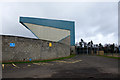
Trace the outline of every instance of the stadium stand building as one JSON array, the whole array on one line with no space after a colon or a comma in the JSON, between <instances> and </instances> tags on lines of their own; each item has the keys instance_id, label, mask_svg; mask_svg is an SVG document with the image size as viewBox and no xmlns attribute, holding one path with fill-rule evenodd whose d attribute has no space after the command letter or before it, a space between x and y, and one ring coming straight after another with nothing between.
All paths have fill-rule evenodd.
<instances>
[{"instance_id":1,"label":"stadium stand building","mask_svg":"<svg viewBox=\"0 0 120 80\"><path fill-rule=\"evenodd\" d=\"M48 19L40 18L24 17L20 17L20 23L34 34L37 38L37 39L14 36L10 36L2 35L2 58L3 62L14 61L22 61L37 60L41 60L52 59L61 57L65 57L70 55L70 53L73 54L75 53L75 22L73 21L58 20Z\"/></svg>"}]
</instances>

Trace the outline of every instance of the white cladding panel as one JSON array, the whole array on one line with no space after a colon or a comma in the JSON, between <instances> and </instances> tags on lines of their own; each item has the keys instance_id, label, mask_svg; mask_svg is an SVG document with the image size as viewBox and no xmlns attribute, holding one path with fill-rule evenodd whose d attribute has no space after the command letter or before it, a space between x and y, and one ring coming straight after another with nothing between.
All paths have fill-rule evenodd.
<instances>
[{"instance_id":1,"label":"white cladding panel","mask_svg":"<svg viewBox=\"0 0 120 80\"><path fill-rule=\"evenodd\" d=\"M55 41L56 42L70 35L70 31L68 30L60 29L46 26L37 25L28 23L24 23L36 36L40 39L52 41Z\"/></svg>"}]
</instances>

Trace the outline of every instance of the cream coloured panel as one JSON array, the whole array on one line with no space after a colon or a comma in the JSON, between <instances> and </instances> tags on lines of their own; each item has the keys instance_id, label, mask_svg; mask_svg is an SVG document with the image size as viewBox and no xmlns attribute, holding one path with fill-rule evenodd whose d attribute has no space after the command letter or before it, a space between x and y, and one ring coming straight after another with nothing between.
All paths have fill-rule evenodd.
<instances>
[{"instance_id":1,"label":"cream coloured panel","mask_svg":"<svg viewBox=\"0 0 120 80\"><path fill-rule=\"evenodd\" d=\"M52 41L55 41L56 42L70 35L70 31L68 30L60 29L46 26L37 25L28 23L24 23L36 36L40 39Z\"/></svg>"}]
</instances>

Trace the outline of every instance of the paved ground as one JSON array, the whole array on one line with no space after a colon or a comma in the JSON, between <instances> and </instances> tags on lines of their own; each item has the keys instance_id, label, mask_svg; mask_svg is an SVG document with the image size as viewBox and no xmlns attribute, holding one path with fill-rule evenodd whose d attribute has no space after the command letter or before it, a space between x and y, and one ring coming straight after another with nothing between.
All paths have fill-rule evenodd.
<instances>
[{"instance_id":1,"label":"paved ground","mask_svg":"<svg viewBox=\"0 0 120 80\"><path fill-rule=\"evenodd\" d=\"M4 65L3 72L3 78L114 78L118 77L118 60L116 59L109 58L98 56L92 56L82 55L78 55L72 58L63 60L55 61L44 63L29 63L13 64L8 64Z\"/></svg>"}]
</instances>

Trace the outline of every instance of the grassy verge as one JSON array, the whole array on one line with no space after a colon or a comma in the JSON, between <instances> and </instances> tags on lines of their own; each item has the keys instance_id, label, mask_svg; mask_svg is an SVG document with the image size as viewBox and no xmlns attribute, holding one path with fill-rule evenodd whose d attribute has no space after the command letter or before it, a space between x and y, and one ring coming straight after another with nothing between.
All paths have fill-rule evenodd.
<instances>
[{"instance_id":1,"label":"grassy verge","mask_svg":"<svg viewBox=\"0 0 120 80\"><path fill-rule=\"evenodd\" d=\"M102 55L98 55L96 56L101 56L109 58L118 59L120 59L120 57L116 57L110 56Z\"/></svg>"},{"instance_id":2,"label":"grassy verge","mask_svg":"<svg viewBox=\"0 0 120 80\"><path fill-rule=\"evenodd\" d=\"M12 63L39 63L39 62L49 62L49 61L63 60L63 59L67 59L76 56L76 55L73 54L73 55L67 56L67 57L61 57L61 58L57 58L57 59L50 59L50 60L41 60L42 61L6 62L6 63L2 63L2 64L12 64ZM1 64L1 63L0 64Z\"/></svg>"}]
</instances>

